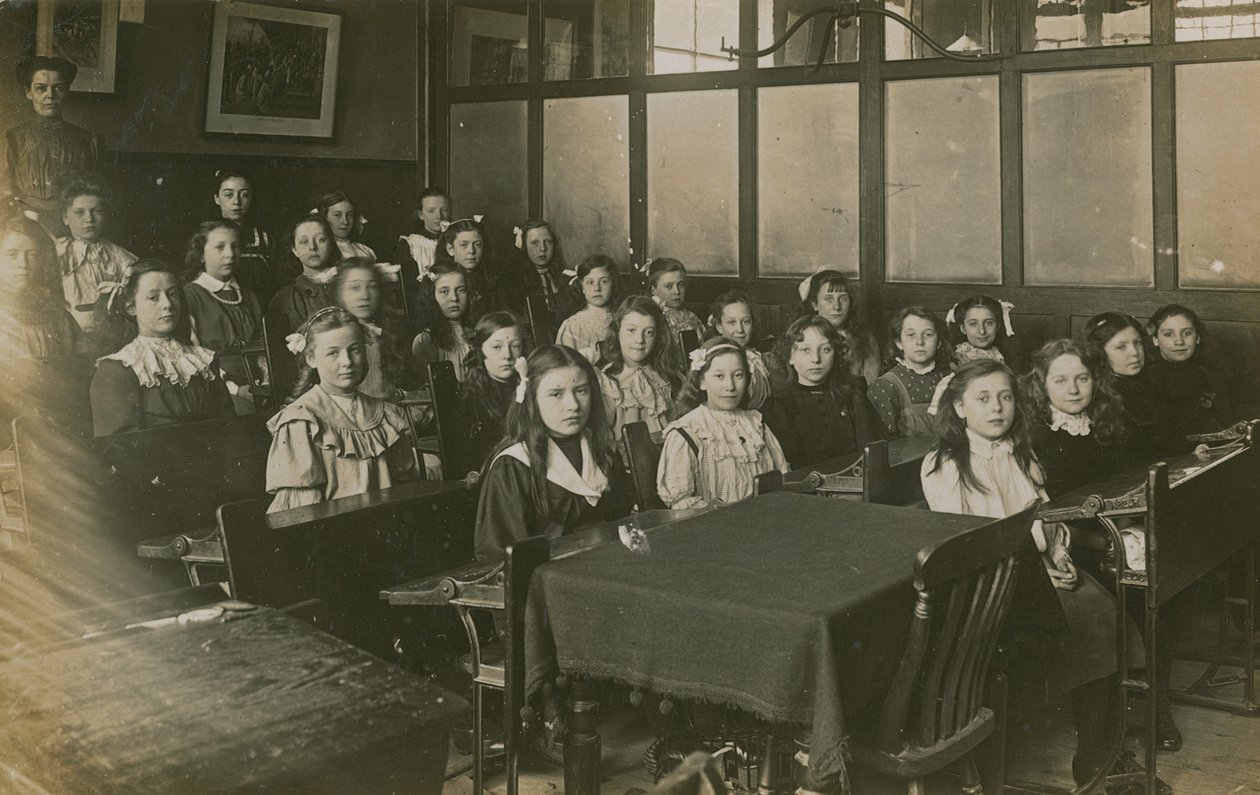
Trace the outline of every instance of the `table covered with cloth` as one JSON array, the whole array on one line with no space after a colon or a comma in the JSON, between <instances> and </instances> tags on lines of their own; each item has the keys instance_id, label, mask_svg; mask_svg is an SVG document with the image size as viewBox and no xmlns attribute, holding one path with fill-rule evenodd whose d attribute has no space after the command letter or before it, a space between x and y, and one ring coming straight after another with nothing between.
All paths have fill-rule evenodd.
<instances>
[{"instance_id":1,"label":"table covered with cloth","mask_svg":"<svg viewBox=\"0 0 1260 795\"><path fill-rule=\"evenodd\" d=\"M650 549L642 554L613 541L540 566L531 584L526 619L528 689L534 690L555 666L566 672L622 682L661 694L737 707L773 723L811 726L810 785L847 787L845 710L853 715L885 687L899 661L913 603L913 561L920 548L986 524L992 520L776 492L646 530Z\"/></svg>"}]
</instances>

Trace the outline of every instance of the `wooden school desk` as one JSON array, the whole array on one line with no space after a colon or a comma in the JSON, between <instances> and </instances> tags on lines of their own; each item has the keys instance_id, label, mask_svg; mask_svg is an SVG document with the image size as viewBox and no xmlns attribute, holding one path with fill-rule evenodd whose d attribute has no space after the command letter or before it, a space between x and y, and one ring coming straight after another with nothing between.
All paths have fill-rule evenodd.
<instances>
[{"instance_id":1,"label":"wooden school desk","mask_svg":"<svg viewBox=\"0 0 1260 795\"><path fill-rule=\"evenodd\" d=\"M526 663L529 690L539 686L552 661L564 672L625 683L668 696L719 703L742 709L770 722L811 726L810 776L819 782L836 777L843 768L841 745L846 737L845 715L861 707L890 677L900 661L913 600L912 567L916 552L930 543L983 526L993 520L784 493L765 495L646 530L651 551L637 554L619 543L604 543L540 566L532 581L526 617ZM591 721L585 733L576 716L569 745L599 746ZM599 781L598 770L572 770L566 759L566 781Z\"/></svg>"},{"instance_id":2,"label":"wooden school desk","mask_svg":"<svg viewBox=\"0 0 1260 795\"><path fill-rule=\"evenodd\" d=\"M1179 593L1238 553L1247 553L1243 673L1244 701L1233 705L1203 696L1181 699L1204 706L1224 707L1249 715L1258 711L1254 696L1254 546L1260 538L1260 453L1253 438L1260 421L1253 421L1207 437L1196 452L1170 458L1167 462L1130 471L1060 496L1043 506L1038 515L1045 521L1070 522L1097 520L1109 535L1117 598L1118 656L1123 671L1126 659L1126 600L1141 599L1145 619L1146 675L1123 679L1122 688L1124 695L1146 694L1145 770L1127 777L1141 782L1153 795L1156 775L1155 660L1160 609ZM1126 563L1121 530L1134 520L1146 536L1145 572L1132 569ZM1118 755L1123 743L1125 710L1122 702L1112 754Z\"/></svg>"},{"instance_id":3,"label":"wooden school desk","mask_svg":"<svg viewBox=\"0 0 1260 795\"><path fill-rule=\"evenodd\" d=\"M149 598L60 623L62 630L0 665L0 697L6 724L0 740L0 779L19 785L25 781L55 793L284 792L323 793L440 792L452 714L465 707L459 698L279 611L236 603L213 620L181 624L171 620L183 607L153 613L158 602ZM90 636L67 639L68 627L95 627ZM169 619L151 628L128 625L161 618Z\"/></svg>"}]
</instances>

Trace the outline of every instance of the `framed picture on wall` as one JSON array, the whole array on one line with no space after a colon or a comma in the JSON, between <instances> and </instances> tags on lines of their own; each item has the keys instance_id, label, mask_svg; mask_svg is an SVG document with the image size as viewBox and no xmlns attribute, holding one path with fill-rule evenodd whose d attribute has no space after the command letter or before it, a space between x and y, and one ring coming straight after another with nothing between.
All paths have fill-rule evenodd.
<instances>
[{"instance_id":1,"label":"framed picture on wall","mask_svg":"<svg viewBox=\"0 0 1260 795\"><path fill-rule=\"evenodd\" d=\"M75 63L79 70L71 90L98 93L114 93L115 83L119 0L39 0L37 17L36 48L37 55L58 56Z\"/></svg>"},{"instance_id":2,"label":"framed picture on wall","mask_svg":"<svg viewBox=\"0 0 1260 795\"><path fill-rule=\"evenodd\" d=\"M209 62L205 132L211 134L283 136L329 140L333 138L342 16L340 11L248 2L217 3L215 7Z\"/></svg>"}]
</instances>

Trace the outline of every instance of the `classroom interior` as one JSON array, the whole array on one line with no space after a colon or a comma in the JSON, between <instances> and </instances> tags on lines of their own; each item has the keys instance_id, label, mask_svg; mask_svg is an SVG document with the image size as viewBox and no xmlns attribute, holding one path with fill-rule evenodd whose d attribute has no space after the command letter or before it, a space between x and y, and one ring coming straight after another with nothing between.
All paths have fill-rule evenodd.
<instances>
[{"instance_id":1,"label":"classroom interior","mask_svg":"<svg viewBox=\"0 0 1260 795\"><path fill-rule=\"evenodd\" d=\"M1083 337L1089 318L1113 310L1145 321L1166 304L1191 306L1209 328L1242 421L1260 413L1260 3L1243 0L860 0L842 24L828 24L829 0L327 0L317 3L216 3L205 0L104 0L104 13L118 15L111 89L72 93L65 118L105 138L101 170L112 192L111 240L179 260L191 230L211 212L212 175L224 166L246 170L257 191L253 221L279 239L326 191L344 190L366 221L360 239L385 258L416 223L417 195L435 184L450 192L453 219L480 215L492 251L512 251L515 226L545 218L560 237L569 265L600 252L631 276L650 258L675 257L688 268L687 305L703 319L717 296L735 288L749 295L758 336L780 335L799 314L801 281L824 268L843 272L882 346L892 314L914 304L945 314L961 297L980 293L1011 304L1013 358L1024 363L1047 340ZM240 481L264 464L268 438L210 427L179 437L180 451L32 423L14 428L0 457L0 485L14 468L26 477L0 510L0 697L19 727L0 746L0 788L22 793L212 791L475 793L473 742L447 738L472 731L466 633L449 604L389 590L469 566L476 499L462 480L425 481L332 507L311 505L268 519L264 502L205 502L207 471L218 495L251 493ZM1254 594L1256 524L1245 477L1238 489L1205 491L1196 520L1212 523L1211 505L1238 529L1228 556L1197 573L1168 632L1176 650L1171 683L1233 703L1229 710L1176 702L1184 746L1158 756L1158 776L1178 793L1260 793L1260 709L1254 701L1254 633L1239 588ZM765 729L762 714L653 692L646 680L607 675L588 695L601 717L593 780L552 760L525 757L518 772L488 740L484 788L495 793L643 793L658 786L659 756L721 729L739 737L721 768L727 789L793 792L793 728ZM313 10L337 18L335 95L329 135L211 131L214 31L225 6ZM1005 727L1004 792L1072 792L1073 727L1065 704L1012 683ZM252 602L277 613L234 623L205 643L97 652L87 641L125 644L143 622L221 602L211 624ZM0 2L0 48L6 67L34 53L46 0ZM1250 466L1251 425L1203 441L1231 468ZM713 630L749 657L778 658L750 629L733 624ZM0 79L0 115L7 129L30 112L22 87ZM1133 700L1123 757L1146 762L1143 700ZM21 422L25 369L14 366L4 379L6 423ZM927 792L957 792L970 774L951 767L928 778ZM191 533L231 523L260 531L239 541ZM870 773L855 791L902 792L900 779ZM491 691L488 724L520 704ZM767 494L791 521L801 496ZM220 650L235 642L265 658L256 665ZM1134 774L1128 788L1087 791L1155 792L1153 780ZM257 687L224 711L214 692L235 690ZM198 451L188 473L154 464ZM95 665L117 678L109 689L89 675ZM488 639L497 624L486 619L469 631ZM205 657L195 675L176 656ZM759 780L772 753L783 768ZM910 596L913 554L900 585ZM44 664L83 675L48 676ZM351 699L334 683L359 682Z\"/></svg>"}]
</instances>

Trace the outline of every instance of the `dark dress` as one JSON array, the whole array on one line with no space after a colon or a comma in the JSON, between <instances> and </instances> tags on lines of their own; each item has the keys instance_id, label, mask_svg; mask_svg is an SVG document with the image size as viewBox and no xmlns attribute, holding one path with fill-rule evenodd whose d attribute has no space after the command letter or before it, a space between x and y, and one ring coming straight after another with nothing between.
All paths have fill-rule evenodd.
<instances>
[{"instance_id":1,"label":"dark dress","mask_svg":"<svg viewBox=\"0 0 1260 795\"><path fill-rule=\"evenodd\" d=\"M278 285L272 265L272 240L265 230L251 226L241 226L241 252L236 264L235 273L236 278L243 288L255 295L261 307L268 305Z\"/></svg>"},{"instance_id":2,"label":"dark dress","mask_svg":"<svg viewBox=\"0 0 1260 795\"><path fill-rule=\"evenodd\" d=\"M154 386L143 387L136 372L122 362L112 359L100 359L91 383L90 392L95 437L151 428L235 416L232 401L223 380L204 374L194 375L183 388L164 378L159 378ZM210 372L218 371L216 363L206 369Z\"/></svg>"},{"instance_id":3,"label":"dark dress","mask_svg":"<svg viewBox=\"0 0 1260 795\"><path fill-rule=\"evenodd\" d=\"M504 435L506 415L515 398L516 385L512 382L502 382L492 379L482 370L473 384L473 376L468 374L463 396L469 435L465 451L469 465L480 470L490 452L495 449Z\"/></svg>"},{"instance_id":4,"label":"dark dress","mask_svg":"<svg viewBox=\"0 0 1260 795\"><path fill-rule=\"evenodd\" d=\"M1081 436L1074 436L1063 429L1053 430L1043 422L1038 424L1034 444L1034 450L1042 466L1045 479L1044 488L1051 499L1081 487L1116 475L1130 460L1129 449L1122 445L1102 445L1094 432Z\"/></svg>"},{"instance_id":5,"label":"dark dress","mask_svg":"<svg viewBox=\"0 0 1260 795\"><path fill-rule=\"evenodd\" d=\"M862 450L865 445L881 438L879 421L874 409L867 400L864 381L853 377L850 381L850 397L847 404L841 403L828 386L810 387L795 383L776 393L763 412L767 423L782 446L786 458L793 469L807 467L835 457Z\"/></svg>"},{"instance_id":6,"label":"dark dress","mask_svg":"<svg viewBox=\"0 0 1260 795\"><path fill-rule=\"evenodd\" d=\"M552 538L626 515L630 507L624 497L626 492L612 484L594 507L585 499L550 481L545 486L546 515L539 513L534 495L534 486L530 467L511 456L503 455L492 462L481 482L475 529L475 551L478 561L497 561L503 558L506 547L518 540L545 534ZM558 441L558 446L580 472L581 465L580 438ZM615 462L609 469L610 478L619 467Z\"/></svg>"},{"instance_id":7,"label":"dark dress","mask_svg":"<svg viewBox=\"0 0 1260 795\"><path fill-rule=\"evenodd\" d=\"M284 320L288 325L289 332L294 332L313 314L321 309L336 305L330 285L316 283L303 274L298 276L277 290L268 307L267 314Z\"/></svg>"},{"instance_id":8,"label":"dark dress","mask_svg":"<svg viewBox=\"0 0 1260 795\"><path fill-rule=\"evenodd\" d=\"M232 381L241 385L248 385L249 381L241 356L233 355L248 343L257 339L261 333L261 308L258 298L246 288L241 292L241 304L228 304L216 299L200 284L190 283L183 286L187 314L191 319L198 344L219 354L222 367Z\"/></svg>"},{"instance_id":9,"label":"dark dress","mask_svg":"<svg viewBox=\"0 0 1260 795\"><path fill-rule=\"evenodd\" d=\"M1152 386L1160 419L1168 428L1171 435L1180 438L1189 434L1208 433L1223 429L1235 420L1229 386L1224 373L1205 364L1199 355L1186 362L1177 363L1169 362L1157 356L1150 366Z\"/></svg>"},{"instance_id":10,"label":"dark dress","mask_svg":"<svg viewBox=\"0 0 1260 795\"><path fill-rule=\"evenodd\" d=\"M104 148L102 136L59 119L52 120L39 117L8 130L6 134L9 182L12 190L24 204L41 213L42 223L60 223L57 192L61 179L71 172L93 172L98 170Z\"/></svg>"},{"instance_id":11,"label":"dark dress","mask_svg":"<svg viewBox=\"0 0 1260 795\"><path fill-rule=\"evenodd\" d=\"M1150 462L1166 456L1189 451L1191 446L1182 437L1178 437L1168 423L1163 421L1155 395L1151 369L1147 368L1135 376L1114 376L1113 385L1122 402L1122 416L1128 428L1129 433L1126 446L1130 459L1135 462L1145 461Z\"/></svg>"},{"instance_id":12,"label":"dark dress","mask_svg":"<svg viewBox=\"0 0 1260 795\"><path fill-rule=\"evenodd\" d=\"M469 309L464 322L473 325L484 315L494 311L513 310L512 301L507 297L509 281L499 273L493 263L483 262L475 269L466 272L466 277L469 299Z\"/></svg>"},{"instance_id":13,"label":"dark dress","mask_svg":"<svg viewBox=\"0 0 1260 795\"><path fill-rule=\"evenodd\" d=\"M520 257L514 266L505 285L510 310L523 314L527 311L527 298L532 295L540 295L545 297L547 306L553 316L553 322L557 325L580 308L569 289L569 277L564 275L560 266L556 265L540 271L526 257Z\"/></svg>"}]
</instances>

